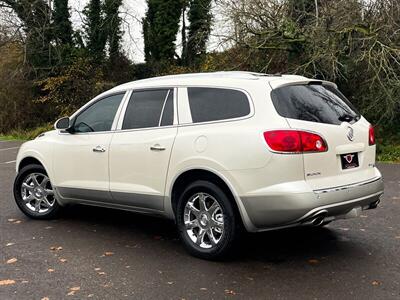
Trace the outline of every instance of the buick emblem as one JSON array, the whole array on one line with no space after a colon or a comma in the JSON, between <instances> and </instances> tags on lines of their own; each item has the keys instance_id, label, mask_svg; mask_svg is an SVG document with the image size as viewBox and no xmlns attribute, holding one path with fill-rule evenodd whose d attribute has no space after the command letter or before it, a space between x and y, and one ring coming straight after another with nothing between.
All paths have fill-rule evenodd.
<instances>
[{"instance_id":1,"label":"buick emblem","mask_svg":"<svg viewBox=\"0 0 400 300\"><path fill-rule=\"evenodd\" d=\"M354 139L354 130L350 127L348 127L348 129L347 138L351 141L355 140Z\"/></svg>"},{"instance_id":2,"label":"buick emblem","mask_svg":"<svg viewBox=\"0 0 400 300\"><path fill-rule=\"evenodd\" d=\"M349 164L353 161L354 155L354 154L348 154L344 156L344 157L348 164L349 162Z\"/></svg>"}]
</instances>

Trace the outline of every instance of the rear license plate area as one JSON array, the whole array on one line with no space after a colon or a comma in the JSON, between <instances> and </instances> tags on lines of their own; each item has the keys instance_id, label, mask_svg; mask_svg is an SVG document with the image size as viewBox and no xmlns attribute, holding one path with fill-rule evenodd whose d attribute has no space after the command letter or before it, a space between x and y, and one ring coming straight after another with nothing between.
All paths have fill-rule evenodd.
<instances>
[{"instance_id":1,"label":"rear license plate area","mask_svg":"<svg viewBox=\"0 0 400 300\"><path fill-rule=\"evenodd\" d=\"M350 153L346 154L341 154L340 157L341 161L342 169L346 170L347 169L357 168L359 166L358 153Z\"/></svg>"}]
</instances>

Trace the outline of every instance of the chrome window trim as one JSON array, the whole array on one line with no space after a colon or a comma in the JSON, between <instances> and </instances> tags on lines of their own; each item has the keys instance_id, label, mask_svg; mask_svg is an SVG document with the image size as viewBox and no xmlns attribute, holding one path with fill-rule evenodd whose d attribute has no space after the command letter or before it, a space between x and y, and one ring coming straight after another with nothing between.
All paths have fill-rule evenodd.
<instances>
[{"instance_id":1,"label":"chrome window trim","mask_svg":"<svg viewBox=\"0 0 400 300\"><path fill-rule=\"evenodd\" d=\"M313 192L317 194L322 194L327 193L340 191L362 186L373 183L377 181L382 180L382 177L380 176L376 176L378 177L374 177L371 179L359 182L352 184L339 186L335 187L320 189L314 190Z\"/></svg>"}]
</instances>

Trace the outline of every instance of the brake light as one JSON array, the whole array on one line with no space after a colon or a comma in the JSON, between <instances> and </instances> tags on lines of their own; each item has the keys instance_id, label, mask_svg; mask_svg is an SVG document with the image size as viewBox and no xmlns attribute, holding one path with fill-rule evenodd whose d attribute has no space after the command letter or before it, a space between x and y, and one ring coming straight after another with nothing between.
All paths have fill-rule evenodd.
<instances>
[{"instance_id":1,"label":"brake light","mask_svg":"<svg viewBox=\"0 0 400 300\"><path fill-rule=\"evenodd\" d=\"M374 145L376 144L375 137L374 127L371 125L370 124L369 131L369 145Z\"/></svg>"},{"instance_id":2,"label":"brake light","mask_svg":"<svg viewBox=\"0 0 400 300\"><path fill-rule=\"evenodd\" d=\"M276 130L264 132L264 138L268 145L273 151L291 153L318 152L323 152L327 151L327 145L323 138L317 134L309 132L296 130Z\"/></svg>"}]
</instances>

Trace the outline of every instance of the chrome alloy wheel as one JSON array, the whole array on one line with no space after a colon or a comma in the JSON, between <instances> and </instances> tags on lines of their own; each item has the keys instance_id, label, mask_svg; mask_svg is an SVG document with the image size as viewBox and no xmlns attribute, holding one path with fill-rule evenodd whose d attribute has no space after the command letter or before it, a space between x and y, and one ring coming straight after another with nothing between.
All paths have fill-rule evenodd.
<instances>
[{"instance_id":1,"label":"chrome alloy wheel","mask_svg":"<svg viewBox=\"0 0 400 300\"><path fill-rule=\"evenodd\" d=\"M215 198L206 193L197 193L192 196L186 204L184 211L184 222L187 233L192 242L205 249L209 249L217 245L220 241L224 233L224 215L221 207Z\"/></svg>"},{"instance_id":2,"label":"chrome alloy wheel","mask_svg":"<svg viewBox=\"0 0 400 300\"><path fill-rule=\"evenodd\" d=\"M25 205L28 209L34 212L39 213L45 213L55 204L54 192L49 179L46 175L39 173L32 173L27 176L23 181L21 187L21 195Z\"/></svg>"}]
</instances>

